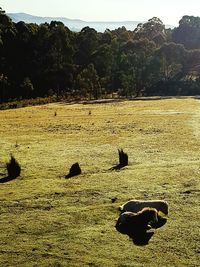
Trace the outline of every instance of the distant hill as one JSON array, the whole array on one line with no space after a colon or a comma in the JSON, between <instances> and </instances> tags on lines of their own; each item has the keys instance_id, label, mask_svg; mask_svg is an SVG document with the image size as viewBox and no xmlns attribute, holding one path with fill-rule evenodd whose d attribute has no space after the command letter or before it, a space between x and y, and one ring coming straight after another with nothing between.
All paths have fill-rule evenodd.
<instances>
[{"instance_id":1,"label":"distant hill","mask_svg":"<svg viewBox=\"0 0 200 267\"><path fill-rule=\"evenodd\" d=\"M98 21L90 22L77 19L70 19L62 17L45 17L35 16L24 13L7 13L8 16L15 22L23 21L27 23L34 23L38 24L45 23L45 22L49 23L52 21L60 21L70 29L70 30L78 32L85 27L88 26L95 29L99 32L103 32L107 29L113 30L123 26L125 26L127 30L132 30L132 31L136 28L139 23L144 23L144 21L110 21L100 22ZM166 28L174 28L174 26L170 25L166 25Z\"/></svg>"},{"instance_id":2,"label":"distant hill","mask_svg":"<svg viewBox=\"0 0 200 267\"><path fill-rule=\"evenodd\" d=\"M24 13L7 13L8 16L15 22L23 21L27 23L34 23L38 24L45 23L45 22L49 23L53 20L54 21L60 21L64 23L70 30L75 31L81 31L81 29L87 26L88 26L95 29L99 32L103 32L107 29L113 30L123 26L125 26L127 30L132 30L132 31L136 28L139 23L145 23L141 21L129 21L103 22L93 21L95 22L89 22L76 19L71 19L60 17L43 17L35 16ZM169 27L171 26L166 26Z\"/></svg>"}]
</instances>

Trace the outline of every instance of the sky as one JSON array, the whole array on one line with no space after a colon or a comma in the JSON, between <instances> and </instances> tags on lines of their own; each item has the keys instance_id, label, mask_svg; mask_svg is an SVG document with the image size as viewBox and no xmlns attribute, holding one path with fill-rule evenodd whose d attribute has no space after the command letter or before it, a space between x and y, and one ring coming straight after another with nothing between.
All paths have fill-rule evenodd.
<instances>
[{"instance_id":1,"label":"sky","mask_svg":"<svg viewBox=\"0 0 200 267\"><path fill-rule=\"evenodd\" d=\"M79 19L87 21L146 21L155 16L161 19L166 24L177 26L179 21L183 15L187 15L200 16L200 0L165 0L167 1L159 0L0 0L0 7L8 13L16 13L21 12L39 16L60 17L64 17L72 19Z\"/></svg>"}]
</instances>

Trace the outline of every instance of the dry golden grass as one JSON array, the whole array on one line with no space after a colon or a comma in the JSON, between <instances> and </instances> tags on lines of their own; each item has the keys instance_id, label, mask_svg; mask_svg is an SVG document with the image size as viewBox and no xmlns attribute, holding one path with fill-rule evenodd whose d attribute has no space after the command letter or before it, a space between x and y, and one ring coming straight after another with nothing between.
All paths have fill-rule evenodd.
<instances>
[{"instance_id":1,"label":"dry golden grass","mask_svg":"<svg viewBox=\"0 0 200 267\"><path fill-rule=\"evenodd\" d=\"M169 100L128 101L103 104L76 104L70 105L62 103L11 110L0 111L0 167L9 160L9 153L13 154L22 166L21 176L14 180L0 185L0 215L0 266L119 266L154 266L199 266L200 258L199 235L200 207L200 184L199 180L200 172L200 101L193 99L167 99ZM114 227L118 214L117 207L130 198L149 199L166 199L169 203L169 216L166 225L156 231L148 245L142 247L134 245L128 237L117 232ZM117 148L123 148L129 155L130 165L120 171L110 171L109 168L118 163ZM79 176L67 180L63 177L68 173L70 167L74 162L79 162L83 173ZM0 168L1 177L6 176L5 169ZM116 202L112 204L112 198L117 198Z\"/></svg>"}]
</instances>

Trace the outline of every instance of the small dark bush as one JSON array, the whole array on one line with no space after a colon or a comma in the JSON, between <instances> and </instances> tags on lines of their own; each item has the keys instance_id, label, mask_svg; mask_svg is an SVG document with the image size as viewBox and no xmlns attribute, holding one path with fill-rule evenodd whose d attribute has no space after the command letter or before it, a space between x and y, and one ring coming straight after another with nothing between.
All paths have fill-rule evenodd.
<instances>
[{"instance_id":1,"label":"small dark bush","mask_svg":"<svg viewBox=\"0 0 200 267\"><path fill-rule=\"evenodd\" d=\"M8 177L13 179L19 176L21 171L21 167L17 160L14 158L15 157L11 155L11 158L9 162L7 163L6 164L7 171L8 173Z\"/></svg>"},{"instance_id":2,"label":"small dark bush","mask_svg":"<svg viewBox=\"0 0 200 267\"><path fill-rule=\"evenodd\" d=\"M127 153L124 152L123 149L118 149L119 159L119 164L122 168L123 167L128 165L128 157Z\"/></svg>"},{"instance_id":3,"label":"small dark bush","mask_svg":"<svg viewBox=\"0 0 200 267\"><path fill-rule=\"evenodd\" d=\"M119 170L124 167L128 165L128 157L127 153L124 152L123 149L118 149L119 160L119 164L116 165L111 168L110 170Z\"/></svg>"},{"instance_id":4,"label":"small dark bush","mask_svg":"<svg viewBox=\"0 0 200 267\"><path fill-rule=\"evenodd\" d=\"M78 162L76 163L74 163L71 167L68 175L65 176L65 178L70 178L77 175L81 174L81 169Z\"/></svg>"}]
</instances>

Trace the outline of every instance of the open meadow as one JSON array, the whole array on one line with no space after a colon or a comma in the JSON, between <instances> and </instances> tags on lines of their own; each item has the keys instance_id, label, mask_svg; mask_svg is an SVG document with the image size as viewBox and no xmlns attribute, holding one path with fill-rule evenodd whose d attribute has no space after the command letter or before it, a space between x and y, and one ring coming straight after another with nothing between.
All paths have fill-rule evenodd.
<instances>
[{"instance_id":1,"label":"open meadow","mask_svg":"<svg viewBox=\"0 0 200 267\"><path fill-rule=\"evenodd\" d=\"M57 103L24 108L0 111L0 165L1 179L7 175L4 165L12 153L22 166L21 176L6 183L0 183L0 266L28 266L50 267L73 266L133 267L142 266L160 267L183 266L191 267L199 266L200 256L200 100L191 98L175 99L132 101L86 104L75 104ZM115 230L115 222L119 215L118 207L131 198L142 199L163 199L169 203L169 213L166 224L155 231L147 246L136 246L127 235L123 235ZM119 171L111 171L111 167L118 163L118 148L122 148L129 155L129 165ZM69 179L64 178L74 162L79 162L83 174Z\"/></svg>"}]
</instances>

